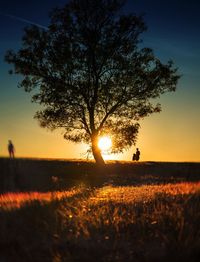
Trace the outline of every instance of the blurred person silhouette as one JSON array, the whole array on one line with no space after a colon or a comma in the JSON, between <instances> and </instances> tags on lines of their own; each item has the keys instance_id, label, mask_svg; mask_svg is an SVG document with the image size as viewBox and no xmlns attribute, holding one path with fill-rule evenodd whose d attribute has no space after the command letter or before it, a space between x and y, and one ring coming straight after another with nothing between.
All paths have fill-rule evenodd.
<instances>
[{"instance_id":1,"label":"blurred person silhouette","mask_svg":"<svg viewBox=\"0 0 200 262\"><path fill-rule=\"evenodd\" d=\"M136 154L134 153L132 157L132 161L135 161L136 159Z\"/></svg>"},{"instance_id":2,"label":"blurred person silhouette","mask_svg":"<svg viewBox=\"0 0 200 262\"><path fill-rule=\"evenodd\" d=\"M140 157L140 152L138 147L136 150L135 156L135 160L138 161L139 161Z\"/></svg>"},{"instance_id":3,"label":"blurred person silhouette","mask_svg":"<svg viewBox=\"0 0 200 262\"><path fill-rule=\"evenodd\" d=\"M8 143L8 150L10 158L14 158L15 157L15 153L14 155L15 152L15 149L13 144L11 140L9 140Z\"/></svg>"}]
</instances>

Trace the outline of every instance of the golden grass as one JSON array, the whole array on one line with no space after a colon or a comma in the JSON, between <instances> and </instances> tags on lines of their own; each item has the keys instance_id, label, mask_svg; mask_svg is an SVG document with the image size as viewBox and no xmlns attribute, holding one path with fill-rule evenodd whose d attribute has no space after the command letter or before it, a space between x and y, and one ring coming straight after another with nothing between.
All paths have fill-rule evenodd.
<instances>
[{"instance_id":1,"label":"golden grass","mask_svg":"<svg viewBox=\"0 0 200 262\"><path fill-rule=\"evenodd\" d=\"M111 185L100 188L94 190L92 196L87 199L87 203L92 204L98 204L103 201L104 202L109 202L120 203L127 204L125 203L146 202L151 201L159 194L164 194L173 196L178 195L184 195L193 194L200 191L200 182L189 183L183 182L182 183L172 184L154 185L132 186L124 186L116 187ZM78 188L74 188L68 191L63 191L43 192L45 193L37 192L31 192L17 193L9 192L11 193L0 194L0 208L6 209L19 208L23 206L32 201L38 201L41 203L50 202L53 200L57 200L66 199L73 196L73 195L78 194L85 189L80 187Z\"/></svg>"},{"instance_id":2,"label":"golden grass","mask_svg":"<svg viewBox=\"0 0 200 262\"><path fill-rule=\"evenodd\" d=\"M173 196L178 195L184 195L193 194L200 191L200 182L195 182L191 183L181 182L183 183L172 184L154 185L132 186L125 186L115 187L111 185L103 187L99 189L95 189L91 197L87 199L87 203L92 204L98 204L101 202L111 202L127 204L126 203L146 202L151 201L159 194L164 194ZM84 189L80 187L78 188L74 188L68 191L63 191L43 192L45 193L37 192L31 192L17 193L9 192L11 193L0 194L0 209L6 209L19 208L23 206L32 201L38 201L41 203L50 202L53 200L57 200L66 199L73 196L73 195L78 194L84 190Z\"/></svg>"},{"instance_id":3,"label":"golden grass","mask_svg":"<svg viewBox=\"0 0 200 262\"><path fill-rule=\"evenodd\" d=\"M71 197L76 194L80 192L81 190L80 188L76 189L75 188L68 191L63 191L43 192L45 193L37 192L30 192L16 193L12 192L3 194L0 194L0 209L5 209L7 210L20 208L27 204L29 204L34 201L37 201L44 204L50 202L54 200L62 200L60 199Z\"/></svg>"},{"instance_id":4,"label":"golden grass","mask_svg":"<svg viewBox=\"0 0 200 262\"><path fill-rule=\"evenodd\" d=\"M150 201L155 198L156 194L176 195L184 195L193 194L199 191L200 193L200 182L191 183L187 183L183 182L181 183L173 184L153 185L133 186L117 187L109 186L101 188L96 191L96 196L91 198L91 200L95 202L103 201L107 202L112 201L118 203L141 202L145 201L146 202Z\"/></svg>"},{"instance_id":5,"label":"golden grass","mask_svg":"<svg viewBox=\"0 0 200 262\"><path fill-rule=\"evenodd\" d=\"M0 244L5 261L46 261L70 261L194 261L194 257L200 258L200 182L189 183L183 182L174 184L131 186L116 187L111 185L99 188L79 187L66 191L58 191L42 193L37 192L21 193L9 193L0 195Z\"/></svg>"}]
</instances>

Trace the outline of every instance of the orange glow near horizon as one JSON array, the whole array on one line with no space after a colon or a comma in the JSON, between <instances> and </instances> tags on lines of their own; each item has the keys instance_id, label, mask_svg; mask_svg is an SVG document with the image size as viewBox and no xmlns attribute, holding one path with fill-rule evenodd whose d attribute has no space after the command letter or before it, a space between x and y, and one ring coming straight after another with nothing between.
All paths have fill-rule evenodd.
<instances>
[{"instance_id":1,"label":"orange glow near horizon","mask_svg":"<svg viewBox=\"0 0 200 262\"><path fill-rule=\"evenodd\" d=\"M133 154L138 146L141 152L140 161L152 161L195 162L200 162L200 152L199 154L200 140L199 134L200 126L200 122L195 122L195 129L193 124L185 126L185 118L181 118L182 113L182 109L176 111L176 105L167 105L167 101L160 101L165 105L162 114L156 114L142 121L136 146L132 146L129 150L119 154L110 154L110 150L103 152L103 158L106 160L114 160L131 161ZM75 144L64 139L63 138L63 134L61 130L57 130L53 132L41 128L33 118L33 116L36 110L36 106L27 101L26 103L21 103L11 107L7 104L5 110L6 112L6 118L5 115L0 116L1 122L0 145L0 157L8 156L7 144L9 139L13 141L16 151L16 157L44 158L73 159L79 159L88 160L87 153L88 145L83 143ZM191 114L186 111L185 116L190 122L195 121L195 113ZM92 153L89 157L89 159L93 159Z\"/></svg>"}]
</instances>

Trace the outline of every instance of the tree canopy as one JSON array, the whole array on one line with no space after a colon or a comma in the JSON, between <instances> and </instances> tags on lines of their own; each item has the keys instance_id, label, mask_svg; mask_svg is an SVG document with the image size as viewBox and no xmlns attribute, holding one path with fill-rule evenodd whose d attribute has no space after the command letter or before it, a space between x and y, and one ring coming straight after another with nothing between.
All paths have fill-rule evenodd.
<instances>
[{"instance_id":1,"label":"tree canopy","mask_svg":"<svg viewBox=\"0 0 200 262\"><path fill-rule=\"evenodd\" d=\"M122 9L126 1L122 0L72 0L62 8L57 8L52 11L50 17L50 24L46 30L33 26L26 27L22 41L22 48L16 52L11 50L7 52L5 58L7 62L14 65L14 73L21 74L23 78L19 85L27 92L32 92L32 101L40 104L42 109L36 113L35 117L39 120L41 126L54 130L60 128L65 130L64 138L76 142L84 142L90 144L96 163L104 163L100 150L97 145L99 136L109 134L112 138L113 143L112 152L122 152L135 144L139 128L139 120L155 112L160 112L161 108L160 104L154 104L153 100L166 92L175 91L177 83L179 77L172 61L164 64L155 56L152 49L140 47L140 35L147 29L142 16L131 14L123 13Z\"/></svg>"}]
</instances>

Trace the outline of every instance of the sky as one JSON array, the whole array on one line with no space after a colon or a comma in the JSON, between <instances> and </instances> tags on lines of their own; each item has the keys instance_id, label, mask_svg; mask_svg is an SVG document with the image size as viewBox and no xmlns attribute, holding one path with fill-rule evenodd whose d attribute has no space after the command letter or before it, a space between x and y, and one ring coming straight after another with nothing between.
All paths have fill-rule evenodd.
<instances>
[{"instance_id":1,"label":"sky","mask_svg":"<svg viewBox=\"0 0 200 262\"><path fill-rule=\"evenodd\" d=\"M158 114L154 114L139 122L141 126L138 138L137 144L124 154L103 156L108 159L123 160L131 160L133 153L138 146L140 148L142 161L200 161L200 86L200 18L199 14L200 6L200 2L195 0L169 0L165 1L151 0L129 0L124 11L133 12L139 14L144 14L144 18L149 30L142 35L143 45L152 48L156 56L165 64L171 58L179 69L179 74L181 74L181 78L177 86L177 91L172 93L164 94L159 100L162 106L162 112ZM43 27L49 26L49 13L55 6L62 6L68 1L60 0L25 0L11 0L7 1L1 0L0 3L0 156L8 156L7 143L10 138L13 142L16 149L16 154L18 157L63 158L86 158L86 154L87 146L83 144L74 144L63 139L62 131L51 132L45 129L40 128L37 120L33 119L34 114L37 110L37 105L31 103L31 94L25 92L16 86L22 77L14 75L9 75L7 71L13 67L4 62L4 58L5 52L9 49L17 50L20 48L24 27L31 23Z\"/></svg>"}]
</instances>

